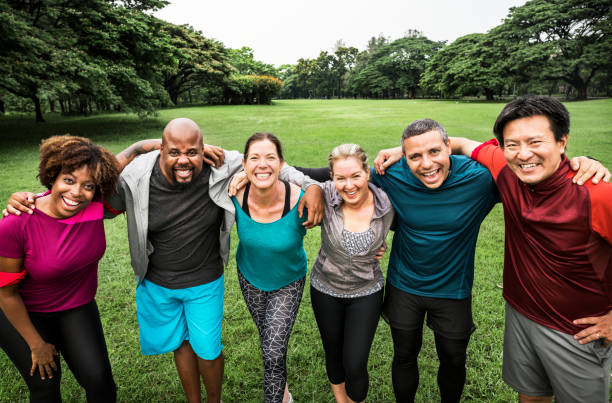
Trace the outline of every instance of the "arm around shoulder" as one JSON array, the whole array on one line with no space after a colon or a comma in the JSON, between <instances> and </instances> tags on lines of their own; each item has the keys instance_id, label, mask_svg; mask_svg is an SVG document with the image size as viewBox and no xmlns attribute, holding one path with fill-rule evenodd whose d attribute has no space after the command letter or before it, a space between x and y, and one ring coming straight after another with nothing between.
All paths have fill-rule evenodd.
<instances>
[{"instance_id":1,"label":"arm around shoulder","mask_svg":"<svg viewBox=\"0 0 612 403\"><path fill-rule=\"evenodd\" d=\"M462 137L449 137L450 145L452 153L458 155L463 155L471 157L474 150L483 143L466 138Z\"/></svg>"}]
</instances>

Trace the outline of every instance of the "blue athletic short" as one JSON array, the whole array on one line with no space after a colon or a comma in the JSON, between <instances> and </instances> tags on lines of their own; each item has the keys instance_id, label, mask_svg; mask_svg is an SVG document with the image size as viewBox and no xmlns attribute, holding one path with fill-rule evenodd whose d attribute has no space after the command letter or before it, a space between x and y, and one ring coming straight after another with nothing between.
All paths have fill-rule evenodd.
<instances>
[{"instance_id":1,"label":"blue athletic short","mask_svg":"<svg viewBox=\"0 0 612 403\"><path fill-rule=\"evenodd\" d=\"M224 275L218 279L202 285L183 289L169 289L145 280L136 288L137 315L140 332L140 343L142 353L146 355L162 354L176 350L180 347L184 340L188 340L195 353L201 358L207 360L215 360L222 351L221 337L224 287Z\"/></svg>"}]
</instances>

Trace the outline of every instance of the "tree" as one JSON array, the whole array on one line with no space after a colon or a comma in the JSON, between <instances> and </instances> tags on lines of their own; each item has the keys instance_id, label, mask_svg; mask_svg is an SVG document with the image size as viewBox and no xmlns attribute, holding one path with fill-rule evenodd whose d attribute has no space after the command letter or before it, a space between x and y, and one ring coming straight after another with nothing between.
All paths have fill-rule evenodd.
<instances>
[{"instance_id":1,"label":"tree","mask_svg":"<svg viewBox=\"0 0 612 403\"><path fill-rule=\"evenodd\" d=\"M243 47L239 49L228 49L228 61L236 70L238 74L247 75L268 75L276 77L278 73L276 69L273 65L264 63L260 61L255 60L253 49L247 47Z\"/></svg>"},{"instance_id":2,"label":"tree","mask_svg":"<svg viewBox=\"0 0 612 403\"><path fill-rule=\"evenodd\" d=\"M504 49L500 47L494 35L476 33L461 37L435 54L428 63L420 82L422 87L446 97L453 96L479 95L484 94L488 100L492 100L494 95L501 92L506 82L506 78L498 61L503 59Z\"/></svg>"},{"instance_id":3,"label":"tree","mask_svg":"<svg viewBox=\"0 0 612 403\"><path fill-rule=\"evenodd\" d=\"M511 8L509 15L500 28L499 34L505 41L508 47L509 58L505 64L508 71L523 79L555 81L560 80L576 89L578 99L585 99L591 81L599 71L609 71L612 63L612 7L609 0L530 0L523 6Z\"/></svg>"},{"instance_id":4,"label":"tree","mask_svg":"<svg viewBox=\"0 0 612 403\"><path fill-rule=\"evenodd\" d=\"M419 81L422 73L425 69L427 61L443 46L443 42L436 42L423 37L404 37L385 45L380 46L367 60L366 65L357 75L354 80L355 88L360 95L383 97L414 97L419 87Z\"/></svg>"},{"instance_id":5,"label":"tree","mask_svg":"<svg viewBox=\"0 0 612 403\"><path fill-rule=\"evenodd\" d=\"M63 0L42 0L34 2L8 0L0 4L0 45L3 51L0 57L0 88L15 95L33 100L37 121L43 122L41 96L58 98L62 107L76 105L81 112L91 111L93 102L102 109L114 108L145 113L153 110L158 96L155 65L165 62L162 42L158 40L159 26L151 16L145 14L142 10L153 10L164 5L166 1L150 0L115 2L96 0L88 1L85 8L82 3Z\"/></svg>"},{"instance_id":6,"label":"tree","mask_svg":"<svg viewBox=\"0 0 612 403\"><path fill-rule=\"evenodd\" d=\"M338 82L337 92L338 96L343 96L348 83L348 77L351 73L355 65L358 53L359 53L358 49L354 47L338 47L334 53L335 57L333 64L332 69L337 77L337 84Z\"/></svg>"},{"instance_id":7,"label":"tree","mask_svg":"<svg viewBox=\"0 0 612 403\"><path fill-rule=\"evenodd\" d=\"M229 63L228 50L219 42L206 38L189 26L185 25L178 26L162 21L163 31L170 37L169 50L172 57L172 63L160 66L163 78L163 85L173 103L178 104L180 96L193 90L198 87L209 86L222 86L225 77L235 70Z\"/></svg>"}]
</instances>

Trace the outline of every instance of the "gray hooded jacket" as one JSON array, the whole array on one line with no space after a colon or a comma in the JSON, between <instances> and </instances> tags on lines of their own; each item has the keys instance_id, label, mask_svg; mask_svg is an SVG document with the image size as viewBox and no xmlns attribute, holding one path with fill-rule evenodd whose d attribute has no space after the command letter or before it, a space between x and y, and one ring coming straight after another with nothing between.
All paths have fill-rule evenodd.
<instances>
[{"instance_id":1,"label":"gray hooded jacket","mask_svg":"<svg viewBox=\"0 0 612 403\"><path fill-rule=\"evenodd\" d=\"M148 238L149 192L150 176L159 155L159 151L154 151L135 158L123 171L120 177L116 193L105 200L115 212L105 211L105 218L113 218L117 212L126 211L131 263L139 285L146 276L149 262L149 256L153 251L153 247ZM229 259L230 239L230 233L235 220L235 211L234 206L228 194L228 186L234 174L241 170L242 154L236 151L225 151L225 157L223 165L218 168L211 167L211 171L209 179L209 194L213 202L224 209L224 217L219 231L220 254L226 267ZM303 189L317 183L290 166L285 166L280 173L280 178L302 186Z\"/></svg>"}]
</instances>

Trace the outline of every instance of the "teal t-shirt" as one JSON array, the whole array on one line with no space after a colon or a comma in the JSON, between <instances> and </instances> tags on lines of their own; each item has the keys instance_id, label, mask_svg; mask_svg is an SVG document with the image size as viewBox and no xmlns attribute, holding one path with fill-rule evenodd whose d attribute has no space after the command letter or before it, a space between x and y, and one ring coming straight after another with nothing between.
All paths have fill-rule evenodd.
<instances>
[{"instance_id":1,"label":"teal t-shirt","mask_svg":"<svg viewBox=\"0 0 612 403\"><path fill-rule=\"evenodd\" d=\"M393 239L387 277L389 282L395 287L406 292L423 296L454 299L462 299L471 295L474 275L474 255L480 225L499 198L496 187L488 169L466 157L452 155L451 160L451 170L445 182L438 189L429 189L412 174L405 157L387 169L385 175L377 175L372 168L371 180L386 192L396 212L397 226Z\"/></svg>"},{"instance_id":2,"label":"teal t-shirt","mask_svg":"<svg viewBox=\"0 0 612 403\"><path fill-rule=\"evenodd\" d=\"M245 213L234 196L232 200L236 210L236 221L239 240L236 255L236 260L239 271L252 285L263 291L271 291L276 290L304 277L307 271L307 258L303 246L303 239L307 230L301 225L306 219L306 212L300 219L297 209L297 204L284 216L278 220L270 223L260 223L255 221ZM300 195L300 200L303 195L303 190Z\"/></svg>"}]
</instances>

